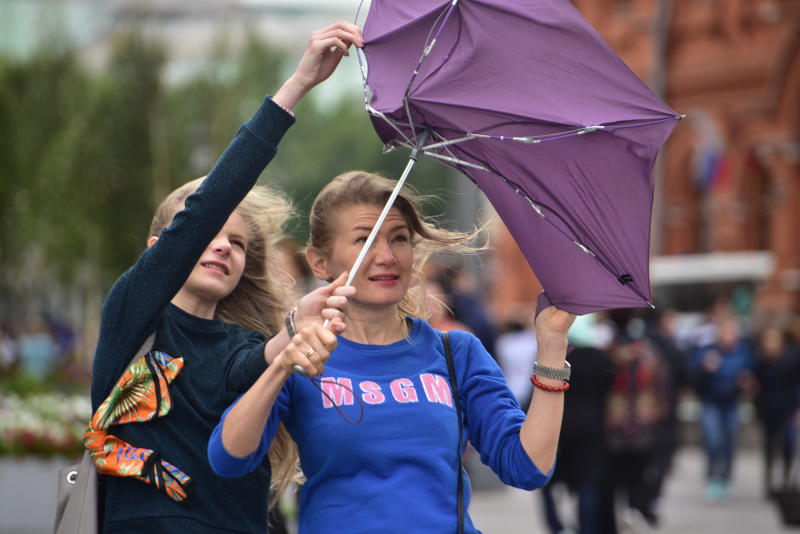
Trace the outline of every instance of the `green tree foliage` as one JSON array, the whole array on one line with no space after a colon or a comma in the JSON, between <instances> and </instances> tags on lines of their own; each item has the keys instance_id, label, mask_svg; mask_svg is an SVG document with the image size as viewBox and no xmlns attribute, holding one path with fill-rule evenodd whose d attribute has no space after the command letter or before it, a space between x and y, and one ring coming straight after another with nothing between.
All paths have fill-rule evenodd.
<instances>
[{"instance_id":1,"label":"green tree foliage","mask_svg":"<svg viewBox=\"0 0 800 534\"><path fill-rule=\"evenodd\" d=\"M88 71L71 52L42 52L24 63L0 59L0 262L0 319L7 319L26 301L39 308L54 287L90 287L101 295L141 252L155 205L174 187L208 172L241 123L249 117L266 94L276 90L286 71L286 55L269 47L251 35L236 55L223 46L197 75L178 84L167 85L162 78L166 63L165 50L134 31L117 36L108 65L102 72ZM297 203L300 213L305 216L316 192L336 174L351 169L373 170L396 179L407 162L407 150L385 156L362 105L359 93L335 103L322 105L307 98L297 110L298 122L287 135L274 162L268 168L261 182L284 190ZM447 171L438 165L421 162L411 181L424 192L443 192ZM305 241L306 221L301 217L294 230L296 239Z\"/></svg>"}]
</instances>

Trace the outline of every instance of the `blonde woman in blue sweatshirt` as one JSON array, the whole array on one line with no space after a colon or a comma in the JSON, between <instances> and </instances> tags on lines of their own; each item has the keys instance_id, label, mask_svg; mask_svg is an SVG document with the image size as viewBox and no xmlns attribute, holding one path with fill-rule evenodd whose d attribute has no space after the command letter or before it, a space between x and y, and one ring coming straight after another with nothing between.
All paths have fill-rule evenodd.
<instances>
[{"instance_id":1,"label":"blonde woman in blue sweatshirt","mask_svg":"<svg viewBox=\"0 0 800 534\"><path fill-rule=\"evenodd\" d=\"M302 491L299 518L300 533L456 532L458 476L467 476L456 466L468 439L504 483L529 490L543 486L552 474L563 409L567 331L575 316L554 307L543 309L537 317L538 367L532 379L537 385L527 414L520 409L496 363L474 336L464 332L449 332L464 430L461 442L442 336L423 319L424 286L416 276L430 252L444 248L465 250L467 236L440 229L420 215L418 200L406 189L398 197L354 282L356 293L348 299L347 326L331 356L317 360L318 389L309 379L292 373L293 364L325 348L301 331L247 392L226 411L209 444L209 463L219 475L239 478L258 466L269 447L279 423L283 423L298 446L302 469L307 479ZM357 171L339 176L321 191L312 208L307 258L316 278L329 281L351 267L395 183L376 175ZM359 424L351 424L335 410L354 420L362 404L365 411ZM464 519L463 532L478 533L467 515ZM464 511L469 505L469 483L464 486Z\"/></svg>"}]
</instances>

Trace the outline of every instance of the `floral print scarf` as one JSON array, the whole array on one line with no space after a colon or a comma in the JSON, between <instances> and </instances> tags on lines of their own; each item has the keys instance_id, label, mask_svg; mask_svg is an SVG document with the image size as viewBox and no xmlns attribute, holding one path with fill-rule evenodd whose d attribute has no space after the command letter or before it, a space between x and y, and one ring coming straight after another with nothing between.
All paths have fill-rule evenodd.
<instances>
[{"instance_id":1,"label":"floral print scarf","mask_svg":"<svg viewBox=\"0 0 800 534\"><path fill-rule=\"evenodd\" d=\"M137 478L162 490L177 503L188 498L191 478L174 465L162 458L160 453L146 448L135 447L109 433L109 427L114 424L141 423L166 415L172 409L168 386L184 367L183 357L174 358L163 352L152 351L131 364L96 411L84 436L84 444L92 456L99 474Z\"/></svg>"}]
</instances>

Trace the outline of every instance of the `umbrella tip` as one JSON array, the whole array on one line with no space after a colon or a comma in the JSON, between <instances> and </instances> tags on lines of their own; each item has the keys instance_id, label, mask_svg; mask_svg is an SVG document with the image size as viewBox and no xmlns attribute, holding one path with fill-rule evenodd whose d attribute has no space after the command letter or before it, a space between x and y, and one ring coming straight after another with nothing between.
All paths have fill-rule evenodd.
<instances>
[{"instance_id":1,"label":"umbrella tip","mask_svg":"<svg viewBox=\"0 0 800 534\"><path fill-rule=\"evenodd\" d=\"M656 309L656 307L652 302L648 301L646 301L646 303L650 309Z\"/></svg>"},{"instance_id":2,"label":"umbrella tip","mask_svg":"<svg viewBox=\"0 0 800 534\"><path fill-rule=\"evenodd\" d=\"M684 119L688 116L685 114L681 114L677 117L680 119Z\"/></svg>"}]
</instances>

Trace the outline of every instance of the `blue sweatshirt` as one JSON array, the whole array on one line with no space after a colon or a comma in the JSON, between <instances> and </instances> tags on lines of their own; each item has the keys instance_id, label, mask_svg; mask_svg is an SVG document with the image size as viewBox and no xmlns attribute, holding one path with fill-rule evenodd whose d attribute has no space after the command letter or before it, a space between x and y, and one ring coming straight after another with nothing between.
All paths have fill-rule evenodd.
<instances>
[{"instance_id":1,"label":"blue sweatshirt","mask_svg":"<svg viewBox=\"0 0 800 534\"><path fill-rule=\"evenodd\" d=\"M274 436L279 422L283 422L299 448L302 467L308 481L302 488L299 519L300 533L445 532L456 529L456 446L458 429L441 334L423 320L412 319L410 336L391 345L363 345L341 338L325 370L322 385L330 399L317 390L308 379L295 374L287 381L268 420L259 448L247 458L231 456L222 445L221 430L227 411L213 433L207 450L212 468L221 476L236 477L244 475L260 464ZM463 453L467 438L481 455L481 460L492 468L506 484L526 489L539 488L550 479L532 463L520 443L519 432L525 416L506 384L502 372L477 339L469 333L454 331L450 335L464 420L464 441L459 448ZM356 397L364 404L364 418L358 425L349 424L335 411L332 400L352 419L358 419L359 407ZM465 533L478 533L468 516L465 521ZM470 485L465 483L465 509L469 505Z\"/></svg>"},{"instance_id":2,"label":"blue sweatshirt","mask_svg":"<svg viewBox=\"0 0 800 534\"><path fill-rule=\"evenodd\" d=\"M751 348L746 340L741 340L732 347L724 348L716 344L702 348L696 351L692 361L692 365L696 378L698 392L702 401L717 404L735 404L738 400L741 392L738 382L740 375L744 372L753 369L754 363ZM703 368L703 360L710 352L717 352L721 358L720 366L716 371L710 372Z\"/></svg>"},{"instance_id":3,"label":"blue sweatshirt","mask_svg":"<svg viewBox=\"0 0 800 534\"><path fill-rule=\"evenodd\" d=\"M275 153L277 144L294 119L268 98L254 115L240 130L195 194L186 199L185 206L155 244L142 253L135 264L118 279L107 297L102 314L100 334L93 364L92 401L94 410L107 395L142 343L152 332L156 332L153 349L184 359L184 369L169 388L173 408L166 416L147 422L112 426L111 433L135 446L152 449L193 478L189 498L181 504L171 500L164 492L142 482L124 477L104 476L101 497L105 504L104 533L172 532L179 533L249 532L263 534L266 530L266 509L269 478L268 462L255 467L244 481L223 480L212 473L205 452L209 436L224 409L252 384L265 369L263 336L217 320L209 320L190 315L170 303L189 275L202 253L252 186Z\"/></svg>"}]
</instances>

